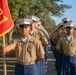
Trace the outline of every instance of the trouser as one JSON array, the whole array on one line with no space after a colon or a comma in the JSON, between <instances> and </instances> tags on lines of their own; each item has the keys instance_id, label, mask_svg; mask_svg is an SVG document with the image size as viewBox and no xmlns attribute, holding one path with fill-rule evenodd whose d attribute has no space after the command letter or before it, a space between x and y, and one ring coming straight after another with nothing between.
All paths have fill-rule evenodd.
<instances>
[{"instance_id":1,"label":"trouser","mask_svg":"<svg viewBox=\"0 0 76 75\"><path fill-rule=\"evenodd\" d=\"M47 60L48 54L48 46L44 46L45 54L45 62Z\"/></svg>"},{"instance_id":2,"label":"trouser","mask_svg":"<svg viewBox=\"0 0 76 75\"><path fill-rule=\"evenodd\" d=\"M56 44L52 42L52 44L51 45L54 56L56 59Z\"/></svg>"},{"instance_id":3,"label":"trouser","mask_svg":"<svg viewBox=\"0 0 76 75\"><path fill-rule=\"evenodd\" d=\"M15 69L15 75L38 75L38 72L36 64L34 64L26 66L20 64L16 64Z\"/></svg>"},{"instance_id":4,"label":"trouser","mask_svg":"<svg viewBox=\"0 0 76 75\"><path fill-rule=\"evenodd\" d=\"M52 40L50 40L51 45L51 49L53 52L54 48L54 44Z\"/></svg>"},{"instance_id":5,"label":"trouser","mask_svg":"<svg viewBox=\"0 0 76 75\"><path fill-rule=\"evenodd\" d=\"M42 46L44 47L45 55L43 56L45 56L43 60L41 60L42 62L42 75L45 75L45 67L48 55L48 46Z\"/></svg>"},{"instance_id":6,"label":"trouser","mask_svg":"<svg viewBox=\"0 0 76 75\"><path fill-rule=\"evenodd\" d=\"M56 44L53 43L52 47L53 45L53 53L56 60L57 58L56 59L57 54L56 49ZM57 70L57 61L55 61L55 66Z\"/></svg>"},{"instance_id":7,"label":"trouser","mask_svg":"<svg viewBox=\"0 0 76 75\"><path fill-rule=\"evenodd\" d=\"M40 60L41 61L36 61L36 63L38 70L38 75L42 75L43 74L42 69L43 69L42 66L42 61Z\"/></svg>"},{"instance_id":8,"label":"trouser","mask_svg":"<svg viewBox=\"0 0 76 75\"><path fill-rule=\"evenodd\" d=\"M62 57L62 62L61 75L76 75L76 55L72 56L68 56L64 55Z\"/></svg>"},{"instance_id":9,"label":"trouser","mask_svg":"<svg viewBox=\"0 0 76 75\"><path fill-rule=\"evenodd\" d=\"M57 51L56 52L56 65L57 75L60 75L61 73L62 60L62 56L63 54Z\"/></svg>"},{"instance_id":10,"label":"trouser","mask_svg":"<svg viewBox=\"0 0 76 75\"><path fill-rule=\"evenodd\" d=\"M36 63L38 70L38 75L45 75L45 58L39 61L36 61Z\"/></svg>"},{"instance_id":11,"label":"trouser","mask_svg":"<svg viewBox=\"0 0 76 75\"><path fill-rule=\"evenodd\" d=\"M41 60L42 64L42 75L45 75L45 58Z\"/></svg>"}]
</instances>

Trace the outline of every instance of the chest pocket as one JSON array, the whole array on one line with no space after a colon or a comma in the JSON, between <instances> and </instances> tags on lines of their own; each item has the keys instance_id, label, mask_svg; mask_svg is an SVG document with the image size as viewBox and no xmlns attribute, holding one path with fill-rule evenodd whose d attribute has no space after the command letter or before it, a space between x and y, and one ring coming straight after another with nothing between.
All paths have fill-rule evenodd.
<instances>
[{"instance_id":1,"label":"chest pocket","mask_svg":"<svg viewBox=\"0 0 76 75\"><path fill-rule=\"evenodd\" d=\"M16 46L16 50L21 51L22 49L23 44L19 42L18 42Z\"/></svg>"},{"instance_id":2,"label":"chest pocket","mask_svg":"<svg viewBox=\"0 0 76 75\"><path fill-rule=\"evenodd\" d=\"M76 43L74 41L73 43L72 41L71 46L75 47L76 45Z\"/></svg>"},{"instance_id":3,"label":"chest pocket","mask_svg":"<svg viewBox=\"0 0 76 75\"><path fill-rule=\"evenodd\" d=\"M28 44L27 51L30 52L34 50L35 48L35 47L33 43L29 43L31 44Z\"/></svg>"}]
</instances>

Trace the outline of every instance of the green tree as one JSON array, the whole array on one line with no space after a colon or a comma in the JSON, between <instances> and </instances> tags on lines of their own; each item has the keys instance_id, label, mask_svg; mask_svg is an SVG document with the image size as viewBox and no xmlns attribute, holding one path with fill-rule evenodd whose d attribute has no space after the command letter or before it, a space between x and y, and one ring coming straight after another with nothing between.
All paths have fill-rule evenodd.
<instances>
[{"instance_id":1,"label":"green tree","mask_svg":"<svg viewBox=\"0 0 76 75\"><path fill-rule=\"evenodd\" d=\"M25 18L31 15L33 15L39 17L42 23L42 24L46 30L50 33L55 27L55 23L54 20L52 20L51 16L62 16L66 9L72 8L71 7L71 5L63 4L63 0L8 0L8 2L10 10L12 17L13 20L15 24L15 28L14 27L15 30L14 31L18 30L16 28L17 28L16 23L16 21L20 18L24 18L25 16Z\"/></svg>"},{"instance_id":2,"label":"green tree","mask_svg":"<svg viewBox=\"0 0 76 75\"><path fill-rule=\"evenodd\" d=\"M31 15L34 15L40 18L43 23L47 23L48 26L48 24L47 19L48 21L50 18L51 22L49 22L50 26L51 24L54 25L55 24L51 17L52 16L62 16L66 8L67 9L71 8L71 5L63 4L63 0L8 0L9 5L13 20L15 21L13 22L16 22L18 18L22 18L25 17L25 18ZM45 26L47 24L44 24L44 28ZM46 18L47 20L45 20Z\"/></svg>"},{"instance_id":3,"label":"green tree","mask_svg":"<svg viewBox=\"0 0 76 75\"><path fill-rule=\"evenodd\" d=\"M35 15L40 18L42 22L45 29L49 32L50 32L54 29L55 25L55 23L52 19L51 16L62 16L65 10L71 8L71 5L63 4L63 0L25 0L27 3L27 12L26 12L28 17L30 15Z\"/></svg>"}]
</instances>

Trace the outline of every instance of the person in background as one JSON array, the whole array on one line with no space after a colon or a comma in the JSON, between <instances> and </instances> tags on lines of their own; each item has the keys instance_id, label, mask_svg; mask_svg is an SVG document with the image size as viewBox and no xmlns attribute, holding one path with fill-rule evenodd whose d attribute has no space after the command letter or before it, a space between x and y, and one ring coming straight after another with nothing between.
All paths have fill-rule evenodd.
<instances>
[{"instance_id":1,"label":"person in background","mask_svg":"<svg viewBox=\"0 0 76 75\"><path fill-rule=\"evenodd\" d=\"M36 27L36 29L40 30L42 33L43 31L43 33L48 41L49 43L50 38L48 33L44 28L41 23L40 21ZM48 46L44 46L45 54L45 62L47 60L48 54Z\"/></svg>"},{"instance_id":2,"label":"person in background","mask_svg":"<svg viewBox=\"0 0 76 75\"><path fill-rule=\"evenodd\" d=\"M67 22L71 22L73 21L69 18L68 17L64 17L62 20L62 21L65 25Z\"/></svg>"},{"instance_id":3,"label":"person in background","mask_svg":"<svg viewBox=\"0 0 76 75\"><path fill-rule=\"evenodd\" d=\"M55 39L57 44L58 39L61 37L67 36L66 35L66 31L64 27L65 27L66 23L71 22L73 21L69 18L67 17L66 17L62 19L62 24L61 22L62 26L60 30L58 31L60 32L56 32L58 33L54 36L57 37ZM63 54L56 50L56 54L57 58L56 56L57 62L57 66L56 64L57 68L57 75L60 75L61 69L61 65L62 59L61 58Z\"/></svg>"},{"instance_id":4,"label":"person in background","mask_svg":"<svg viewBox=\"0 0 76 75\"><path fill-rule=\"evenodd\" d=\"M57 75L60 75L60 67L61 61L60 56L61 54L56 50L56 46L58 39L59 36L57 36L60 31L63 27L63 23L59 23L56 29L57 29L56 32L53 33L53 38L52 39L54 44L53 48L54 46L53 51L55 59L56 57L55 66L57 71Z\"/></svg>"},{"instance_id":5,"label":"person in background","mask_svg":"<svg viewBox=\"0 0 76 75\"><path fill-rule=\"evenodd\" d=\"M48 45L48 41L42 31L41 31L36 28L39 22L39 18L35 16L30 16L29 19L31 19L33 22L30 27L31 29L30 31L30 35L34 37L40 41L43 46L44 46ZM41 75L45 74L44 70L45 72L45 59L44 59L42 60L41 60L37 62L36 61L37 68L38 66L38 71L39 75Z\"/></svg>"},{"instance_id":6,"label":"person in background","mask_svg":"<svg viewBox=\"0 0 76 75\"><path fill-rule=\"evenodd\" d=\"M74 28L74 33L73 33L76 38L76 25Z\"/></svg>"},{"instance_id":7,"label":"person in background","mask_svg":"<svg viewBox=\"0 0 76 75\"><path fill-rule=\"evenodd\" d=\"M36 29L36 25L38 24L39 20L36 16L30 16L29 19L31 19L33 21L31 25L30 26L31 31L30 29L30 35L36 38L41 41L42 45L44 46L48 45L48 42L45 36L40 30Z\"/></svg>"},{"instance_id":8,"label":"person in background","mask_svg":"<svg viewBox=\"0 0 76 75\"><path fill-rule=\"evenodd\" d=\"M48 32L44 29L41 22L39 21L38 25L37 23L36 25L36 29L37 29L42 32L45 36L48 42L49 42L50 39L49 36ZM48 46L43 46L45 51L45 57L42 61L43 69L43 75L45 75L45 67L47 64L48 51Z\"/></svg>"},{"instance_id":9,"label":"person in background","mask_svg":"<svg viewBox=\"0 0 76 75\"><path fill-rule=\"evenodd\" d=\"M40 21L36 27L36 29L37 29L43 32L43 33L49 42L49 40L50 38L48 32L43 28L45 27L43 27L41 22Z\"/></svg>"},{"instance_id":10,"label":"person in background","mask_svg":"<svg viewBox=\"0 0 76 75\"><path fill-rule=\"evenodd\" d=\"M61 59L62 59L61 73L60 71L61 74L59 75L76 75L76 36L75 38L73 34L74 30L74 23L70 22L67 22L65 25L66 34L68 34L63 37L60 37L57 43L56 47L57 51L58 51L63 54Z\"/></svg>"}]
</instances>

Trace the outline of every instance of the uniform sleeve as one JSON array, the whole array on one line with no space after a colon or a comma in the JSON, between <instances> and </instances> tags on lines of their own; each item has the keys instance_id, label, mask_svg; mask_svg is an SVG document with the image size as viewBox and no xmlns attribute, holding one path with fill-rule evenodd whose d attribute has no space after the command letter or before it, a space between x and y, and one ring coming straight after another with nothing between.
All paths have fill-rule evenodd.
<instances>
[{"instance_id":1,"label":"uniform sleeve","mask_svg":"<svg viewBox=\"0 0 76 75\"><path fill-rule=\"evenodd\" d=\"M46 54L45 53L44 50L40 41L39 40L36 47L37 49L37 56L42 55Z\"/></svg>"},{"instance_id":2,"label":"uniform sleeve","mask_svg":"<svg viewBox=\"0 0 76 75\"><path fill-rule=\"evenodd\" d=\"M50 38L48 32L44 29L42 30L44 34L48 41L49 41Z\"/></svg>"},{"instance_id":3,"label":"uniform sleeve","mask_svg":"<svg viewBox=\"0 0 76 75\"><path fill-rule=\"evenodd\" d=\"M56 50L60 52L62 52L62 43L61 38L59 38L56 46Z\"/></svg>"},{"instance_id":4,"label":"uniform sleeve","mask_svg":"<svg viewBox=\"0 0 76 75\"><path fill-rule=\"evenodd\" d=\"M11 42L10 47L12 47L12 50L16 50L15 49L17 42L17 40L15 40Z\"/></svg>"},{"instance_id":5,"label":"uniform sleeve","mask_svg":"<svg viewBox=\"0 0 76 75\"><path fill-rule=\"evenodd\" d=\"M52 41L55 43L57 43L58 39L58 33L56 31L53 35L53 37Z\"/></svg>"},{"instance_id":6,"label":"uniform sleeve","mask_svg":"<svg viewBox=\"0 0 76 75\"><path fill-rule=\"evenodd\" d=\"M41 37L40 39L42 43L47 42L48 42L48 41L43 33L40 31L39 33Z\"/></svg>"}]
</instances>

